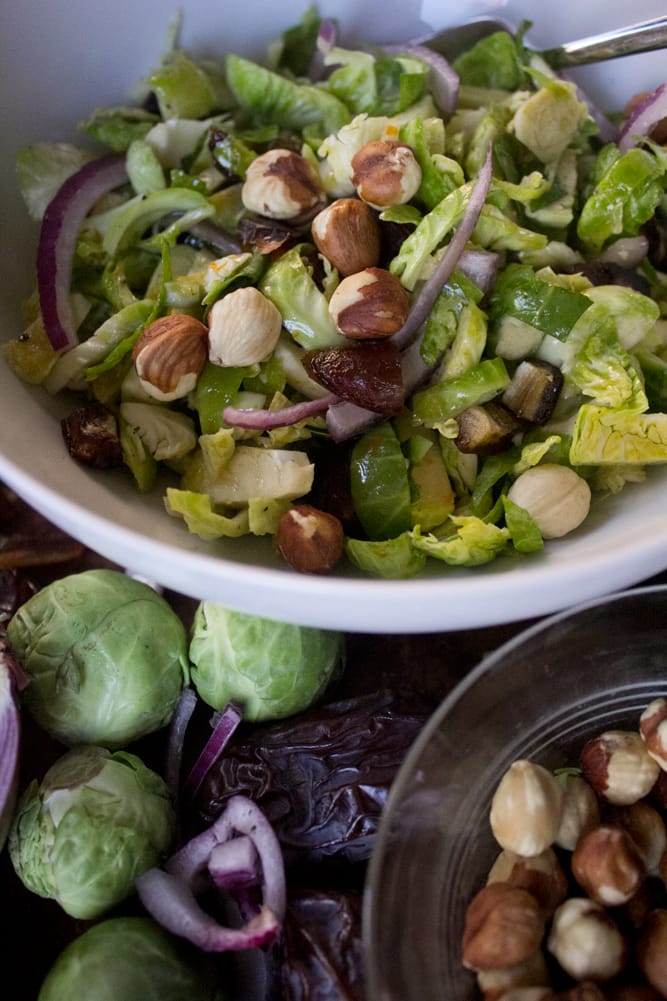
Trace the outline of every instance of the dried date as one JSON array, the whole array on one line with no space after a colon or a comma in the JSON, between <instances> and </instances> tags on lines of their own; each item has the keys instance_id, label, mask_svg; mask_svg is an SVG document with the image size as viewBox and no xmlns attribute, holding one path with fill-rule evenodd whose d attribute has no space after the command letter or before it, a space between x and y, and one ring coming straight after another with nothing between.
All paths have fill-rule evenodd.
<instances>
[{"instance_id":1,"label":"dried date","mask_svg":"<svg viewBox=\"0 0 667 1001\"><path fill-rule=\"evenodd\" d=\"M311 377L340 398L377 413L389 416L398 414L404 405L405 395L399 350L395 344L384 341L374 341L312 350L304 356L304 365Z\"/></svg>"}]
</instances>

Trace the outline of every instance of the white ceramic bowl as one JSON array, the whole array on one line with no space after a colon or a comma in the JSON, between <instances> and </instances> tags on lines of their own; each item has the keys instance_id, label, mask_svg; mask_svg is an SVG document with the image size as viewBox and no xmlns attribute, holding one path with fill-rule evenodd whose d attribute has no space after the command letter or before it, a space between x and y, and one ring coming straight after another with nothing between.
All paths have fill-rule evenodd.
<instances>
[{"instance_id":1,"label":"white ceramic bowl","mask_svg":"<svg viewBox=\"0 0 667 1001\"><path fill-rule=\"evenodd\" d=\"M425 577L405 582L369 579L345 570L321 579L292 572L272 552L268 541L204 544L163 513L161 497L141 498L126 476L91 473L71 462L64 450L58 427L61 403L23 385L0 364L0 476L45 515L91 547L134 571L183 593L287 621L366 632L422 632L487 625L544 614L636 582L667 566L667 469L652 470L647 482L601 504L582 530L529 559L499 561L481 570L455 571L435 565ZM98 0L6 0L0 13L0 92L3 96L3 152L0 187L3 250L0 289L0 340L10 339L20 330L19 303L32 287L37 227L28 221L13 174L16 148L34 141L76 140L75 124L95 107L126 102L140 78L158 63L166 41L169 23L178 10L157 0L102 2ZM337 16L347 43L361 37L376 42L404 40L469 17L492 14L515 24L527 17L535 22L528 37L532 44L545 47L663 12L661 0L640 0L630 8L619 0L610 0L603 6L564 0L535 9L530 0L460 2L456 5L400 0L321 2L320 13ZM268 42L305 13L306 0L269 5L263 0L246 0L241 4L192 0L184 8L182 42L192 52L210 54L231 50L262 59ZM663 78L663 55L634 56L577 73L592 97L605 109L617 108L632 93L655 86Z\"/></svg>"}]
</instances>

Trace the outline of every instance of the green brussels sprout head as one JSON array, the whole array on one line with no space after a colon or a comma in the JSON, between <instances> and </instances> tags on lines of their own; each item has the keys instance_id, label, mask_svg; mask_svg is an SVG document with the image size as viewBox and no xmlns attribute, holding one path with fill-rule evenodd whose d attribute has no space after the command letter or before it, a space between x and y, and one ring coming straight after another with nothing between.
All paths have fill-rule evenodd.
<instances>
[{"instance_id":1,"label":"green brussels sprout head","mask_svg":"<svg viewBox=\"0 0 667 1001\"><path fill-rule=\"evenodd\" d=\"M215 709L222 710L231 701L241 706L245 720L256 721L285 717L302 711L318 699L343 667L344 636L337 632L283 623L235 611L205 601L198 604L193 621L189 651L192 682L201 698Z\"/></svg>"},{"instance_id":2,"label":"green brussels sprout head","mask_svg":"<svg viewBox=\"0 0 667 1001\"><path fill-rule=\"evenodd\" d=\"M171 844L175 828L175 817L166 783L135 755L125 751L112 752L100 747L74 747L51 766L40 784L33 780L19 799L9 832L8 846L10 858L17 874L27 888L40 896L57 900L68 914L78 919L93 919L133 893L135 878L161 861Z\"/></svg>"},{"instance_id":3,"label":"green brussels sprout head","mask_svg":"<svg viewBox=\"0 0 667 1001\"><path fill-rule=\"evenodd\" d=\"M67 946L58 956L42 984L37 1001L167 1001L223 1001L223 992L215 986L212 966L205 957L168 933L148 917L119 917L105 920L91 927Z\"/></svg>"},{"instance_id":4,"label":"green brussels sprout head","mask_svg":"<svg viewBox=\"0 0 667 1001\"><path fill-rule=\"evenodd\" d=\"M118 571L100 569L65 576L44 587L20 607L6 628L10 644L31 679L22 696L26 707L41 728L65 745L96 744L111 748L121 747L168 724L188 675L186 628L166 600L147 584Z\"/></svg>"}]
</instances>

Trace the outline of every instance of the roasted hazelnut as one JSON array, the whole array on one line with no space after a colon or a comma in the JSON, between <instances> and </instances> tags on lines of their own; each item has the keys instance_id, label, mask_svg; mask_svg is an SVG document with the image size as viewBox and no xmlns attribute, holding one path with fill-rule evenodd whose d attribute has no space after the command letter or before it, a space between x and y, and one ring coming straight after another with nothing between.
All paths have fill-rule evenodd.
<instances>
[{"instance_id":1,"label":"roasted hazelnut","mask_svg":"<svg viewBox=\"0 0 667 1001\"><path fill-rule=\"evenodd\" d=\"M497 857L488 874L487 883L501 881L526 889L536 898L546 913L551 914L566 897L568 889L568 878L552 847L547 849L537 855L526 857L504 849Z\"/></svg>"},{"instance_id":2,"label":"roasted hazelnut","mask_svg":"<svg viewBox=\"0 0 667 1001\"><path fill-rule=\"evenodd\" d=\"M193 389L206 361L208 349L208 331L205 325L191 315L174 313L160 318L152 322L143 330L134 347L132 355L141 386L148 395L161 401L170 401L184 397Z\"/></svg>"},{"instance_id":3,"label":"roasted hazelnut","mask_svg":"<svg viewBox=\"0 0 667 1001\"><path fill-rule=\"evenodd\" d=\"M407 203L416 193L421 182L421 169L412 150L408 145L392 139L371 140L352 157L352 181L360 198L377 209Z\"/></svg>"},{"instance_id":4,"label":"roasted hazelnut","mask_svg":"<svg viewBox=\"0 0 667 1001\"><path fill-rule=\"evenodd\" d=\"M464 967L476 971L496 969L504 965L509 966L524 961L539 949L545 928L545 915L535 898L527 890L504 883L496 882L488 885L478 892L467 908L462 943L462 959Z\"/></svg>"},{"instance_id":5,"label":"roasted hazelnut","mask_svg":"<svg viewBox=\"0 0 667 1001\"><path fill-rule=\"evenodd\" d=\"M209 314L209 359L212 363L223 366L244 366L261 362L272 352L278 341L282 327L282 315L275 305L253 285L232 290L214 303Z\"/></svg>"},{"instance_id":6,"label":"roasted hazelnut","mask_svg":"<svg viewBox=\"0 0 667 1001\"><path fill-rule=\"evenodd\" d=\"M562 806L562 789L556 777L543 766L522 759L514 762L502 777L493 797L490 812L490 824L494 836L502 848L524 856L536 856L553 844L560 825Z\"/></svg>"},{"instance_id":7,"label":"roasted hazelnut","mask_svg":"<svg viewBox=\"0 0 667 1001\"><path fill-rule=\"evenodd\" d=\"M582 897L570 897L555 911L546 946L565 972L578 981L592 980L596 982L603 982L614 977L624 968L629 952L628 943L608 911L601 905L592 900Z\"/></svg>"},{"instance_id":8,"label":"roasted hazelnut","mask_svg":"<svg viewBox=\"0 0 667 1001\"><path fill-rule=\"evenodd\" d=\"M601 825L581 838L572 855L571 864L573 875L579 885L591 899L605 906L618 906L630 900L640 887L646 877L646 869L642 858L634 842L628 833L620 827Z\"/></svg>"},{"instance_id":9,"label":"roasted hazelnut","mask_svg":"<svg viewBox=\"0 0 667 1001\"><path fill-rule=\"evenodd\" d=\"M492 970L482 970L477 973L477 984L484 997L484 1001L499 1001L513 996L514 992L520 988L540 989L542 993L549 991L549 974L544 954L541 949L535 952L522 962ZM541 993L534 996L540 997Z\"/></svg>"},{"instance_id":10,"label":"roasted hazelnut","mask_svg":"<svg viewBox=\"0 0 667 1001\"><path fill-rule=\"evenodd\" d=\"M598 798L588 782L579 775L570 773L559 777L563 790L563 800L560 826L555 841L556 845L569 851L573 851L581 837L600 823L600 811Z\"/></svg>"},{"instance_id":11,"label":"roasted hazelnut","mask_svg":"<svg viewBox=\"0 0 667 1001\"><path fill-rule=\"evenodd\" d=\"M667 770L667 698L661 697L652 701L640 715L639 730L649 754L663 770Z\"/></svg>"},{"instance_id":12,"label":"roasted hazelnut","mask_svg":"<svg viewBox=\"0 0 667 1001\"><path fill-rule=\"evenodd\" d=\"M326 197L315 170L308 160L299 153L286 149L274 148L256 157L248 167L241 191L241 201L247 210L272 219L297 222L305 222L314 216L326 203Z\"/></svg>"},{"instance_id":13,"label":"roasted hazelnut","mask_svg":"<svg viewBox=\"0 0 667 1001\"><path fill-rule=\"evenodd\" d=\"M658 874L661 860L667 850L667 830L662 815L644 799L625 806L616 806L607 811L606 818L608 822L616 825L627 831L638 849L648 873L654 875Z\"/></svg>"},{"instance_id":14,"label":"roasted hazelnut","mask_svg":"<svg viewBox=\"0 0 667 1001\"><path fill-rule=\"evenodd\" d=\"M338 331L349 338L358 340L387 338L400 330L407 318L410 307L410 297L398 278L385 269L372 267L345 277L334 290L329 302L329 311Z\"/></svg>"},{"instance_id":15,"label":"roasted hazelnut","mask_svg":"<svg viewBox=\"0 0 667 1001\"><path fill-rule=\"evenodd\" d=\"M313 240L318 249L344 277L379 264L381 249L380 226L376 215L366 203L357 198L339 198L317 214L311 225L311 232Z\"/></svg>"},{"instance_id":16,"label":"roasted hazelnut","mask_svg":"<svg viewBox=\"0 0 667 1001\"><path fill-rule=\"evenodd\" d=\"M546 986L516 986L508 989L499 995L492 992L488 994L484 992L484 1001L546 1001L554 997L550 987Z\"/></svg>"},{"instance_id":17,"label":"roasted hazelnut","mask_svg":"<svg viewBox=\"0 0 667 1001\"><path fill-rule=\"evenodd\" d=\"M639 732L614 730L605 732L586 742L580 754L580 764L584 776L598 795L614 805L628 805L645 797L656 782L660 769L657 763L651 758Z\"/></svg>"},{"instance_id":18,"label":"roasted hazelnut","mask_svg":"<svg viewBox=\"0 0 667 1001\"><path fill-rule=\"evenodd\" d=\"M636 956L638 965L649 984L657 990L663 997L667 997L667 909L656 908L648 917L641 931L636 948Z\"/></svg>"},{"instance_id":19,"label":"roasted hazelnut","mask_svg":"<svg viewBox=\"0 0 667 1001\"><path fill-rule=\"evenodd\" d=\"M306 573L321 573L330 570L342 557L344 549L344 531L341 521L334 515L306 504L293 505L280 519L276 535L276 543L285 560L296 570Z\"/></svg>"},{"instance_id":20,"label":"roasted hazelnut","mask_svg":"<svg viewBox=\"0 0 667 1001\"><path fill-rule=\"evenodd\" d=\"M531 515L544 539L560 538L579 527L589 513L591 498L591 490L586 480L569 467L554 463L543 463L529 468L519 475L508 491L508 498Z\"/></svg>"}]
</instances>

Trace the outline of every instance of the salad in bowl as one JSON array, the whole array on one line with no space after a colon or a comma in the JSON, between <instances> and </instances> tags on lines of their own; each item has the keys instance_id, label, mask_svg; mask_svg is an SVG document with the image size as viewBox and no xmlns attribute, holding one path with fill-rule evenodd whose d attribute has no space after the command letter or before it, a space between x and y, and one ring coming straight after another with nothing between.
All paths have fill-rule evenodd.
<instances>
[{"instance_id":1,"label":"salad in bowl","mask_svg":"<svg viewBox=\"0 0 667 1001\"><path fill-rule=\"evenodd\" d=\"M660 131L667 109L664 85L636 96L615 115L602 115L575 83L558 75L524 41L529 24L491 34L450 62L423 44L342 44L337 23L311 8L271 44L262 61L228 51L204 58L180 45L177 32L131 104L99 108L79 123L81 142L41 141L19 149L16 168L27 212L40 226L35 293L25 302L23 331L5 345L5 361L19 379L66 403L62 448L92 473L119 466L145 497L159 493L168 514L205 545L229 540L230 551L262 536L291 568L312 575L339 571L397 580L533 556L569 533L586 533L588 520L667 461L667 349L664 205L667 167Z\"/></svg>"}]
</instances>

